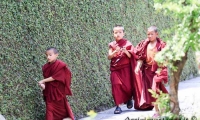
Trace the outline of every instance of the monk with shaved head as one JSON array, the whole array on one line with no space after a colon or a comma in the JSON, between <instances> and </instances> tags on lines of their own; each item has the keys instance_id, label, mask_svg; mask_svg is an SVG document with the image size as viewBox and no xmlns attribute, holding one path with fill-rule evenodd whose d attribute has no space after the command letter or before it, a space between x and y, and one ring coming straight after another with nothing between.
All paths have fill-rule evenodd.
<instances>
[{"instance_id":1,"label":"monk with shaved head","mask_svg":"<svg viewBox=\"0 0 200 120\"><path fill-rule=\"evenodd\" d=\"M140 88L135 90L137 93L138 91L137 101L135 102L136 106L136 109L143 110L150 110L154 108L154 106L151 102L155 102L155 98L152 97L150 91L149 93L148 89L152 89L156 92L159 93L159 91L161 91L165 93L168 93L163 83L165 83L168 81L167 68L168 67L162 66L158 66L158 65L154 59L155 55L165 47L166 43L161 40L158 36L158 30L156 26L152 26L147 29L147 38L139 43L136 47L135 52L136 50L137 60L137 65L135 69L135 72L137 80L141 82L141 86ZM156 105L155 108L156 112L158 112L158 109Z\"/></svg>"},{"instance_id":2,"label":"monk with shaved head","mask_svg":"<svg viewBox=\"0 0 200 120\"><path fill-rule=\"evenodd\" d=\"M46 119L44 120L62 120L65 118L69 118L70 120L74 120L74 116L71 109L67 99L66 96L67 95L72 95L71 88L70 90L71 78L71 72L67 65L67 64L62 61L57 59L58 55L58 50L54 47L49 47L51 48L47 48L46 52L45 52L47 60L47 62L42 68L44 79L43 78L40 82L39 80L39 85L43 90L43 94L46 105Z\"/></svg>"}]
</instances>

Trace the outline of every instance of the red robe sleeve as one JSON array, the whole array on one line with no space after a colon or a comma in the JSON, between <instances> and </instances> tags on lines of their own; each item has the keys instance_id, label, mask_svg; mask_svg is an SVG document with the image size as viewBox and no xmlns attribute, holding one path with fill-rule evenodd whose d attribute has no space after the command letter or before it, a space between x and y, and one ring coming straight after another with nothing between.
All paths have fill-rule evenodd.
<instances>
[{"instance_id":1,"label":"red robe sleeve","mask_svg":"<svg viewBox=\"0 0 200 120\"><path fill-rule=\"evenodd\" d=\"M156 74L153 79L155 82L160 82L164 81L164 83L167 83L168 82L168 78L167 69L165 66L164 69L163 67L159 74Z\"/></svg>"},{"instance_id":2,"label":"red robe sleeve","mask_svg":"<svg viewBox=\"0 0 200 120\"><path fill-rule=\"evenodd\" d=\"M137 55L137 59L142 60L144 60L142 61L146 60L146 49L149 42L149 41L147 38L146 40L142 40L135 48L135 54Z\"/></svg>"},{"instance_id":3,"label":"red robe sleeve","mask_svg":"<svg viewBox=\"0 0 200 120\"><path fill-rule=\"evenodd\" d=\"M67 66L66 66L62 68L58 71L58 72L53 75L52 76L53 80L54 78L55 80L60 82L64 84L65 86L65 94L68 95L72 95L71 88L70 90L71 80L71 76L72 76L71 72Z\"/></svg>"}]
</instances>

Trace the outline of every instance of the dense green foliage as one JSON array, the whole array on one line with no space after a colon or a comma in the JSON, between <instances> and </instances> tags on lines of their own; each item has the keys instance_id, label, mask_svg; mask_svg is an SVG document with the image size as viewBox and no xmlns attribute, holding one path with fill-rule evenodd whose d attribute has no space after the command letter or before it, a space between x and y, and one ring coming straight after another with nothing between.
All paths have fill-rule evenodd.
<instances>
[{"instance_id":1,"label":"dense green foliage","mask_svg":"<svg viewBox=\"0 0 200 120\"><path fill-rule=\"evenodd\" d=\"M126 37L135 45L142 39L146 38L146 28L152 25L157 25L160 30L164 29L171 25L171 19L160 14L155 14L154 9L151 5L151 0L146 1L136 0L108 0L110 1L102 0L66 0L68 1L60 0L1 0L0 3L0 52L0 114L2 114L9 120L42 120L44 116L45 106L42 98L41 91L36 82L42 79L42 74L41 67L46 61L44 53L45 49L50 46L54 46L58 48L60 52L59 59L61 59L67 63L73 72L73 79L72 86L73 96L68 98L74 112L77 118L81 117L87 113L90 109L101 110L113 106L113 100L111 94L109 75L109 60L107 60L108 43L112 41L112 29L115 24L121 24L125 26ZM194 69L193 62L188 63L188 69L184 74L188 76L189 74L196 75L197 71L190 71ZM195 61L194 57L190 57L190 61Z\"/></svg>"},{"instance_id":2,"label":"dense green foliage","mask_svg":"<svg viewBox=\"0 0 200 120\"><path fill-rule=\"evenodd\" d=\"M165 39L167 43L167 45L160 53L156 55L156 61L165 65L170 69L170 77L171 79L169 83L170 85L170 92L169 90L170 98L173 102L174 100L174 105L175 107L171 112L177 115L179 115L180 109L178 99L178 85L181 78L181 74L184 75L184 71L182 72L183 69L187 60L188 60L188 53L191 53L191 50L195 51L200 49L199 42L200 44L200 16L199 18L200 12L200 1L198 0L154 0L154 5L155 9L167 15L171 15L169 16L174 19L174 25L171 26L170 29L166 30L168 34L172 34L172 36L167 36L169 37Z\"/></svg>"},{"instance_id":3,"label":"dense green foliage","mask_svg":"<svg viewBox=\"0 0 200 120\"><path fill-rule=\"evenodd\" d=\"M158 62L166 61L167 59L168 63L168 66L173 66L172 62L179 60L181 61L182 57L186 54L189 49L195 51L200 49L200 22L200 1L198 0L182 0L184 1L176 0L154 0L155 2L154 7L159 11L166 14L166 15L170 15L176 21L172 27L166 31L171 34L172 32L173 36L166 38L168 46L163 51L158 54L160 54L157 59Z\"/></svg>"}]
</instances>

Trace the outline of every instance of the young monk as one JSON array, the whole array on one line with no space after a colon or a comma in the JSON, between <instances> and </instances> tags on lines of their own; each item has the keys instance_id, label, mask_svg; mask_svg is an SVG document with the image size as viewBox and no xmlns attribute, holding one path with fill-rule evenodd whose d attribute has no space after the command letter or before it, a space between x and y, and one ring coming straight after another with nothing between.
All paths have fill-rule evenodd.
<instances>
[{"instance_id":1,"label":"young monk","mask_svg":"<svg viewBox=\"0 0 200 120\"><path fill-rule=\"evenodd\" d=\"M57 60L58 54L57 48L51 47L46 50L47 63L42 67L42 68L44 79L40 81L39 80L39 85L43 90L43 94L46 105L46 120L62 120L65 118L69 118L72 120L74 120L74 117L66 96L67 95L72 95L71 88L70 90L71 78L71 72L65 63L60 60Z\"/></svg>"},{"instance_id":2,"label":"young monk","mask_svg":"<svg viewBox=\"0 0 200 120\"><path fill-rule=\"evenodd\" d=\"M120 114L122 111L120 107L120 104L125 103L127 103L127 108L130 109L133 107L132 98L132 87L131 66L131 62L130 58L133 58L133 45L127 40L123 38L125 33L124 32L124 27L120 25L118 25L113 28L113 35L115 39L116 40L110 43L109 44L108 59L111 60L110 65L110 72L111 70L110 78L112 86L112 93L116 107L114 114Z\"/></svg>"},{"instance_id":3,"label":"young monk","mask_svg":"<svg viewBox=\"0 0 200 120\"><path fill-rule=\"evenodd\" d=\"M147 39L139 43L136 47L136 55L138 56L137 65L135 69L136 77L138 79L140 79L141 83L142 86L140 90L136 90L136 91L140 91L140 94L141 96L139 101L137 101L137 109L142 110L151 110L154 108L154 104L153 106L152 102L155 102L155 99L152 97L150 92L148 92L148 89L152 89L156 91L161 90L165 93L167 93L167 91L162 83L162 81L168 82L167 81L167 68L163 66L161 67L160 68L154 59L156 53L160 51L165 47L166 43L161 40L158 36L158 31L156 26L152 26L148 28L147 33ZM157 106L156 105L154 110L158 111Z\"/></svg>"}]
</instances>

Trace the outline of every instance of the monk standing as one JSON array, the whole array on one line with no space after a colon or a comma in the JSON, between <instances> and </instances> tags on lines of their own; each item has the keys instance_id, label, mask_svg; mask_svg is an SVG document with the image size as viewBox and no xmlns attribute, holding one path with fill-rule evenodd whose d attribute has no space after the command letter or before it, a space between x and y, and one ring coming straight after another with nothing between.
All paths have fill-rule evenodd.
<instances>
[{"instance_id":1,"label":"monk standing","mask_svg":"<svg viewBox=\"0 0 200 120\"><path fill-rule=\"evenodd\" d=\"M57 48L51 47L46 50L46 55L48 62L42 68L44 79L40 81L39 80L39 85L43 90L44 99L46 104L46 119L44 120L63 120L64 118L68 118L72 120L74 120L74 117L66 96L67 95L72 95L71 88L70 90L71 78L71 73L66 64L60 60L57 60L58 54Z\"/></svg>"},{"instance_id":2,"label":"monk standing","mask_svg":"<svg viewBox=\"0 0 200 120\"><path fill-rule=\"evenodd\" d=\"M120 107L120 104L127 103L127 108L131 109L133 107L132 98L132 87L131 66L131 62L130 58L131 58L135 57L132 55L134 50L133 45L127 40L123 38L124 36L124 27L120 25L118 25L113 28L113 33L115 40L109 44L108 59L111 60L110 65L110 72L111 70L110 78L112 86L112 93L116 107L114 114L120 114L122 111Z\"/></svg>"},{"instance_id":3,"label":"monk standing","mask_svg":"<svg viewBox=\"0 0 200 120\"><path fill-rule=\"evenodd\" d=\"M165 47L166 43L161 40L158 36L158 34L157 27L153 26L152 26L148 28L147 35L148 38L139 43L136 47L136 55L138 56L137 65L135 69L135 70L137 81L141 81L141 88L135 91L140 91L140 96L136 96L139 97L139 101L136 102L137 106L136 108L140 110L152 110L154 107L153 103L151 102L155 102L155 98L152 97L150 92L148 92L148 89L152 89L158 92L158 90L162 90L164 93L168 93L166 89L162 83L165 82L167 82L168 78L167 73L167 68L162 66L163 67L159 67L154 59L156 53L160 51ZM158 111L158 109L156 105L155 108L156 111Z\"/></svg>"}]
</instances>

